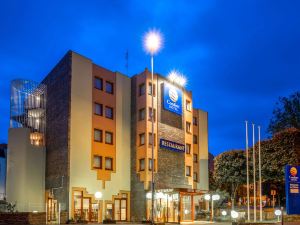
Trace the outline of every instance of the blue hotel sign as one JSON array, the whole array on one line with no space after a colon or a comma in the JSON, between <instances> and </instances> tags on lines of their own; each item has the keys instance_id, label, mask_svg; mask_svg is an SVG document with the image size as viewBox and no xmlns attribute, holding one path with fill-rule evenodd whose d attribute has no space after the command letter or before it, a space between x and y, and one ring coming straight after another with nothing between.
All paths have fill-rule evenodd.
<instances>
[{"instance_id":1,"label":"blue hotel sign","mask_svg":"<svg viewBox=\"0 0 300 225\"><path fill-rule=\"evenodd\" d=\"M185 145L174 142L168 140L162 139L160 139L160 148L162 148L173 151L185 153Z\"/></svg>"},{"instance_id":2,"label":"blue hotel sign","mask_svg":"<svg viewBox=\"0 0 300 225\"><path fill-rule=\"evenodd\" d=\"M300 214L300 166L294 166L286 165L285 168L285 179L286 199L286 207L287 213L288 215L293 214Z\"/></svg>"},{"instance_id":3,"label":"blue hotel sign","mask_svg":"<svg viewBox=\"0 0 300 225\"><path fill-rule=\"evenodd\" d=\"M182 115L182 91L172 85L165 83L164 88L164 96L163 101L164 99L164 109L170 111L179 115Z\"/></svg>"}]
</instances>

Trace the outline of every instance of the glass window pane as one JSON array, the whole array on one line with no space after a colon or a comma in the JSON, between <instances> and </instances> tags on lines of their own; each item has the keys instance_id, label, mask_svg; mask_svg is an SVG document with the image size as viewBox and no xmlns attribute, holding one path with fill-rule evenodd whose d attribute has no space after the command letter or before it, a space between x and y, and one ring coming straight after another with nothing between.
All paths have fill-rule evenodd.
<instances>
[{"instance_id":1,"label":"glass window pane","mask_svg":"<svg viewBox=\"0 0 300 225\"><path fill-rule=\"evenodd\" d=\"M145 85L144 83L140 85L139 86L139 96L146 94L145 93L145 88L146 90Z\"/></svg>"},{"instance_id":2,"label":"glass window pane","mask_svg":"<svg viewBox=\"0 0 300 225\"><path fill-rule=\"evenodd\" d=\"M140 145L144 145L145 143L145 134L144 133L139 135L140 139Z\"/></svg>"},{"instance_id":3,"label":"glass window pane","mask_svg":"<svg viewBox=\"0 0 300 225\"><path fill-rule=\"evenodd\" d=\"M100 78L95 77L94 82L94 87L100 90L104 89L103 88L103 80Z\"/></svg>"},{"instance_id":4,"label":"glass window pane","mask_svg":"<svg viewBox=\"0 0 300 225\"><path fill-rule=\"evenodd\" d=\"M93 165L94 168L100 168L101 170L102 166L102 157L100 156L94 156Z\"/></svg>"},{"instance_id":5,"label":"glass window pane","mask_svg":"<svg viewBox=\"0 0 300 225\"><path fill-rule=\"evenodd\" d=\"M113 83L106 81L106 87L105 88L107 93L113 94Z\"/></svg>"},{"instance_id":6,"label":"glass window pane","mask_svg":"<svg viewBox=\"0 0 300 225\"><path fill-rule=\"evenodd\" d=\"M94 141L101 142L102 142L102 130L95 129L94 132Z\"/></svg>"},{"instance_id":7,"label":"glass window pane","mask_svg":"<svg viewBox=\"0 0 300 225\"><path fill-rule=\"evenodd\" d=\"M95 103L95 112L93 112L97 115L98 115L102 116L103 112L103 105L101 104Z\"/></svg>"},{"instance_id":8,"label":"glass window pane","mask_svg":"<svg viewBox=\"0 0 300 225\"><path fill-rule=\"evenodd\" d=\"M113 119L113 108L106 106L105 109L105 117L111 119Z\"/></svg>"},{"instance_id":9,"label":"glass window pane","mask_svg":"<svg viewBox=\"0 0 300 225\"><path fill-rule=\"evenodd\" d=\"M108 170L112 170L113 168L112 162L112 158L105 158L105 169Z\"/></svg>"},{"instance_id":10,"label":"glass window pane","mask_svg":"<svg viewBox=\"0 0 300 225\"><path fill-rule=\"evenodd\" d=\"M145 159L141 159L139 160L140 162L140 169L138 170L143 171L145 170Z\"/></svg>"},{"instance_id":11,"label":"glass window pane","mask_svg":"<svg viewBox=\"0 0 300 225\"><path fill-rule=\"evenodd\" d=\"M105 143L108 144L112 144L113 142L113 133L109 132L105 132Z\"/></svg>"}]
</instances>

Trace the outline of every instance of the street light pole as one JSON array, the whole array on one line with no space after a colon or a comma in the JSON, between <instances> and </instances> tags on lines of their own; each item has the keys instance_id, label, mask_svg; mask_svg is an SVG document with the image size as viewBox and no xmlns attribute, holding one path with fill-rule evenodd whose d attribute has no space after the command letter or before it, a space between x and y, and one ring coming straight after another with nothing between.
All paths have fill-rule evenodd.
<instances>
[{"instance_id":1,"label":"street light pole","mask_svg":"<svg viewBox=\"0 0 300 225\"><path fill-rule=\"evenodd\" d=\"M260 198L260 221L262 221L263 220L262 215L262 183L261 168L261 147L260 138L261 140L260 133L260 126L258 126L258 140L259 156L259 187L260 191L259 189L260 194L259 192Z\"/></svg>"},{"instance_id":2,"label":"street light pole","mask_svg":"<svg viewBox=\"0 0 300 225\"><path fill-rule=\"evenodd\" d=\"M255 158L255 131L254 129L255 125L256 124L252 123L253 139L253 175L254 191L254 222L256 222L256 170L255 163L256 165Z\"/></svg>"},{"instance_id":3,"label":"street light pole","mask_svg":"<svg viewBox=\"0 0 300 225\"><path fill-rule=\"evenodd\" d=\"M249 195L250 197L249 184L249 157L248 140L248 121L245 121L246 127L246 165L247 169L246 167L247 173L247 213L248 221L250 221L250 199Z\"/></svg>"}]
</instances>

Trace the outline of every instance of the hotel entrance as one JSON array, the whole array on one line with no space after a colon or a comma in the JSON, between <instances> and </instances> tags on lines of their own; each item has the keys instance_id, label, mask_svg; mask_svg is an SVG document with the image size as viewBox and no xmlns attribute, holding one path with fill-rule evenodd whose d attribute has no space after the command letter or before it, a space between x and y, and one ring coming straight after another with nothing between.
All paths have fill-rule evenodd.
<instances>
[{"instance_id":1,"label":"hotel entrance","mask_svg":"<svg viewBox=\"0 0 300 225\"><path fill-rule=\"evenodd\" d=\"M163 189L161 190L157 190L155 195L154 208L155 222L167 222L174 223L187 222L191 222L202 219L200 217L201 211L205 209L205 203L203 197L204 193L191 189ZM151 218L151 199L148 193L149 198L147 198L147 219L150 220Z\"/></svg>"}]
</instances>

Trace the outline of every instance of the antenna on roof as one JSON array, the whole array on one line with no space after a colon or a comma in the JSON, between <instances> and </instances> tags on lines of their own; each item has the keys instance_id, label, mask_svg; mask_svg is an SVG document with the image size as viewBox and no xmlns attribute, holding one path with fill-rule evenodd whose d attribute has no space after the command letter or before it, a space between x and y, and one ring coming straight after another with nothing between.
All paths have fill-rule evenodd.
<instances>
[{"instance_id":1,"label":"antenna on roof","mask_svg":"<svg viewBox=\"0 0 300 225\"><path fill-rule=\"evenodd\" d=\"M125 55L125 63L126 71L126 75L129 76L128 72L128 68L129 64L128 66L129 52L127 48Z\"/></svg>"}]
</instances>

